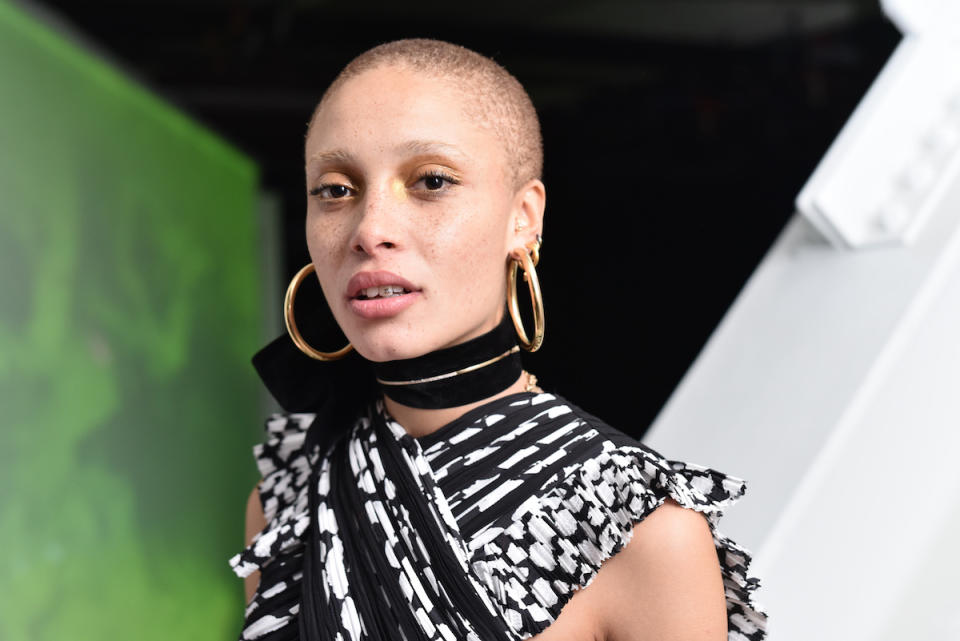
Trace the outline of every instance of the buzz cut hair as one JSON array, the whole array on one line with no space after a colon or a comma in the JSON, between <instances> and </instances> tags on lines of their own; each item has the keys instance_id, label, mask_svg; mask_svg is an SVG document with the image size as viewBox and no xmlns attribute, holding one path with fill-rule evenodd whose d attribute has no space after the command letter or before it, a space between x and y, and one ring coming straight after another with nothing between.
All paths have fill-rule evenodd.
<instances>
[{"instance_id":1,"label":"buzz cut hair","mask_svg":"<svg viewBox=\"0 0 960 641\"><path fill-rule=\"evenodd\" d=\"M305 137L309 137L315 119L324 105L345 82L367 71L389 66L397 66L450 82L450 86L465 94L468 115L481 126L490 129L503 146L507 160L507 174L516 189L530 180L542 178L543 158L542 138L538 116L529 95L518 80L494 60L462 46L434 39L415 38L398 40L379 45L360 54L345 66L325 91L311 116Z\"/></svg>"}]
</instances>

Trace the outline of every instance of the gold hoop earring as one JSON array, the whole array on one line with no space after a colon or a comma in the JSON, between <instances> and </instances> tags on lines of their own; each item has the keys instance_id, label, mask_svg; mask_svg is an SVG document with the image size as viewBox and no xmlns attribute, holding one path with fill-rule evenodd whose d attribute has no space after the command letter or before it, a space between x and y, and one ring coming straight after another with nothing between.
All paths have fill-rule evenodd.
<instances>
[{"instance_id":1,"label":"gold hoop earring","mask_svg":"<svg viewBox=\"0 0 960 641\"><path fill-rule=\"evenodd\" d=\"M539 234L537 234L536 238L531 244L530 250L533 261L533 265L536 266L539 262L539 252L541 247L542 241L542 236Z\"/></svg>"},{"instance_id":2,"label":"gold hoop earring","mask_svg":"<svg viewBox=\"0 0 960 641\"><path fill-rule=\"evenodd\" d=\"M307 275L314 271L313 263L307 263L293 278L289 284L285 295L284 306L284 318L287 331L294 343L301 352L314 359L322 361L334 361L342 358L354 348L350 343L336 352L322 352L309 345L301 335L297 327L294 316L294 303L297 291Z\"/></svg>"},{"instance_id":3,"label":"gold hoop earring","mask_svg":"<svg viewBox=\"0 0 960 641\"><path fill-rule=\"evenodd\" d=\"M538 350L543 342L545 322L542 296L535 266L539 259L538 246L530 252L536 255L533 259L530 254L524 253L520 262L516 258L512 258L507 274L507 296L508 308L522 348L526 351L531 352ZM523 279L528 283L530 295L533 303L534 335L532 340L528 338L522 323L519 309L516 278L517 269L522 266L524 273Z\"/></svg>"}]
</instances>

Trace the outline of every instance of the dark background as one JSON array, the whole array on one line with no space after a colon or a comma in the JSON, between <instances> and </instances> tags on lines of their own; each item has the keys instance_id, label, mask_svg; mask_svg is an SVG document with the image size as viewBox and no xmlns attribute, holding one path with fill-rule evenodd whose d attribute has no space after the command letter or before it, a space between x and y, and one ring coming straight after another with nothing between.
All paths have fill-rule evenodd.
<instances>
[{"instance_id":1,"label":"dark background","mask_svg":"<svg viewBox=\"0 0 960 641\"><path fill-rule=\"evenodd\" d=\"M544 135L547 208L540 275L548 323L544 348L524 358L545 389L555 391L628 433L641 437L792 212L794 197L899 40L898 31L879 13L878 3L855 0L828 2L685 0L451 3L206 1L72 2L56 0L27 6L48 16L160 94L251 155L261 166L263 188L278 195L284 219L280 293L297 269L308 262L303 232L305 204L302 146L307 119L326 85L350 58L378 43L403 37L434 37L462 44L498 60L526 86L540 114ZM269 301L280 317L281 300Z\"/></svg>"}]
</instances>

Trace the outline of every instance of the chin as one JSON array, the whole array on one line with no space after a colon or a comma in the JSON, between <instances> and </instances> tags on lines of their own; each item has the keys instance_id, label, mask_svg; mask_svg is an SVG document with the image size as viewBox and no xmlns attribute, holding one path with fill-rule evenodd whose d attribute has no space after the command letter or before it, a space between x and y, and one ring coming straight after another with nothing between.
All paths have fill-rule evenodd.
<instances>
[{"instance_id":1,"label":"chin","mask_svg":"<svg viewBox=\"0 0 960 641\"><path fill-rule=\"evenodd\" d=\"M399 332L387 331L368 331L361 339L352 342L355 350L366 360L374 362L382 362L414 358L432 351L437 348L425 342L421 336L418 340Z\"/></svg>"},{"instance_id":2,"label":"chin","mask_svg":"<svg viewBox=\"0 0 960 641\"><path fill-rule=\"evenodd\" d=\"M356 323L348 334L356 339L351 338L351 343L360 356L371 362L383 362L415 358L436 350L452 346L482 332L478 329L464 329L448 323L431 322L420 317L410 317L402 320L398 318L380 320L372 323Z\"/></svg>"},{"instance_id":3,"label":"chin","mask_svg":"<svg viewBox=\"0 0 960 641\"><path fill-rule=\"evenodd\" d=\"M354 343L354 349L365 359L372 362L383 362L408 359L420 355L394 346L359 346Z\"/></svg>"}]
</instances>

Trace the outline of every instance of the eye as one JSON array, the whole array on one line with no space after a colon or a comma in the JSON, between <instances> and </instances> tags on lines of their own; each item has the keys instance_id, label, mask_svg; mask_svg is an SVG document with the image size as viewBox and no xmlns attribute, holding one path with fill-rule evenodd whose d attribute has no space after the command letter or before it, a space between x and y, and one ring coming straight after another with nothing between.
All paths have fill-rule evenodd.
<instances>
[{"instance_id":1,"label":"eye","mask_svg":"<svg viewBox=\"0 0 960 641\"><path fill-rule=\"evenodd\" d=\"M343 199L350 195L353 190L345 185L337 183L322 184L309 191L310 196L319 196L323 199Z\"/></svg>"},{"instance_id":2,"label":"eye","mask_svg":"<svg viewBox=\"0 0 960 641\"><path fill-rule=\"evenodd\" d=\"M446 180L442 176L432 175L424 177L424 183L428 190L436 190L442 188Z\"/></svg>"},{"instance_id":3,"label":"eye","mask_svg":"<svg viewBox=\"0 0 960 641\"><path fill-rule=\"evenodd\" d=\"M421 174L416 182L422 183L427 191L440 191L449 186L460 184L460 181L445 172L437 170L431 170Z\"/></svg>"}]
</instances>

